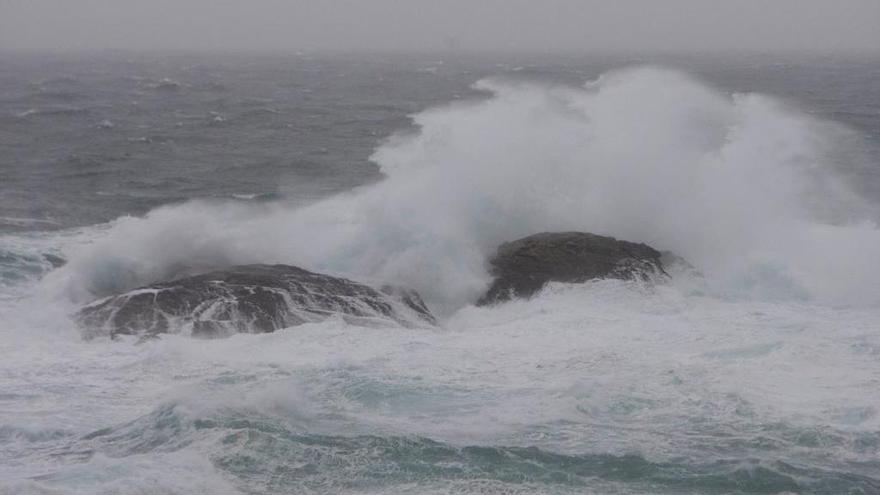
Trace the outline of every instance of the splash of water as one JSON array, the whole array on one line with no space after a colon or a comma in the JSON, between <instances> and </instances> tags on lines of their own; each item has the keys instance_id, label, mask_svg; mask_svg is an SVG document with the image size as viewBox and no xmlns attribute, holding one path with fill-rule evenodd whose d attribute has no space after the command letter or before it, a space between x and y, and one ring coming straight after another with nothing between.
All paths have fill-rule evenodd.
<instances>
[{"instance_id":1,"label":"splash of water","mask_svg":"<svg viewBox=\"0 0 880 495\"><path fill-rule=\"evenodd\" d=\"M178 274L187 269L250 262L283 262L364 279L375 278L406 284L420 291L440 312L450 312L477 298L488 282L484 259L501 242L540 231L582 230L643 242L678 253L702 270L720 291L761 297L808 298L838 304L872 304L880 301L880 266L872 257L880 248L880 230L867 219L864 206L835 175L830 164L835 137L844 130L834 124L814 119L769 97L756 94L726 95L684 74L657 68L635 68L608 73L580 88L483 80L475 86L489 94L485 99L451 104L414 115L417 132L390 137L371 157L387 176L386 180L297 210L285 206L193 203L157 209L145 217L118 219L102 239L71 254L71 263L47 279L47 284L80 300Z\"/></svg>"}]
</instances>

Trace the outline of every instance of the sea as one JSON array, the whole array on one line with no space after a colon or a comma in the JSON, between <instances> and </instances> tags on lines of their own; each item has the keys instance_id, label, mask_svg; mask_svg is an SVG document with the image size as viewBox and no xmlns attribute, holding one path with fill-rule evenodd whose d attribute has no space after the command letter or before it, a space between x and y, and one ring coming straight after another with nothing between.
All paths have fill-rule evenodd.
<instances>
[{"instance_id":1,"label":"sea","mask_svg":"<svg viewBox=\"0 0 880 495\"><path fill-rule=\"evenodd\" d=\"M472 494L880 494L880 56L849 54L558 55L540 54L147 53L74 51L66 54L0 53L0 494L286 494L316 493ZM187 273L249 263L283 263L371 283L390 282L417 290L440 321L436 327L359 326L336 317L265 334L241 334L211 341L176 332L153 339L93 337L75 319L76 310L96 299ZM595 280L580 284L550 283L534 297L478 308L474 303L491 282L487 261L499 244L537 232L587 231L669 250L685 260L667 281Z\"/></svg>"}]
</instances>

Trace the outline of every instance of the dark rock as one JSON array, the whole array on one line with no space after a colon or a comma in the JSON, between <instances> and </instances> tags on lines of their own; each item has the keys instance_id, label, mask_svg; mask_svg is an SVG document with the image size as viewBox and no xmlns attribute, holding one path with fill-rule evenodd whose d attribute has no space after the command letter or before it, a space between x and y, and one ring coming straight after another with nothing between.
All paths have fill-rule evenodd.
<instances>
[{"instance_id":1,"label":"dark rock","mask_svg":"<svg viewBox=\"0 0 880 495\"><path fill-rule=\"evenodd\" d=\"M64 258L51 254L45 253L41 256L54 268L58 268L66 264L66 260Z\"/></svg>"},{"instance_id":2,"label":"dark rock","mask_svg":"<svg viewBox=\"0 0 880 495\"><path fill-rule=\"evenodd\" d=\"M189 332L195 337L221 337L236 333L261 333L310 322L320 321L332 315L339 315L347 320L361 324L390 323L410 327L437 323L417 292L386 286L380 291L350 280L314 273L297 267L284 265L246 265L151 285L99 300L83 308L78 315L78 320L85 329L86 337L127 334L147 336L165 333Z\"/></svg>"},{"instance_id":3,"label":"dark rock","mask_svg":"<svg viewBox=\"0 0 880 495\"><path fill-rule=\"evenodd\" d=\"M605 278L649 280L659 275L665 276L661 259L661 253L646 245L587 233L564 232L535 234L515 241L502 244L490 261L490 273L496 278L485 295L478 301L477 305L486 305L517 297L530 297L551 281L578 283L593 279Z\"/></svg>"}]
</instances>

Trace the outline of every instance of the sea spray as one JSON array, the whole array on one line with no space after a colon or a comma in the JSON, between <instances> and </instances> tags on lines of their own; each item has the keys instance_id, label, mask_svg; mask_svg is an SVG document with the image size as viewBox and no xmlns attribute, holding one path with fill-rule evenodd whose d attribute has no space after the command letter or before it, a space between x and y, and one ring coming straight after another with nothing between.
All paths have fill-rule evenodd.
<instances>
[{"instance_id":1,"label":"sea spray","mask_svg":"<svg viewBox=\"0 0 880 495\"><path fill-rule=\"evenodd\" d=\"M863 204L834 173L832 150L838 126L812 118L765 94L724 94L681 72L645 67L610 72L580 88L484 79L476 84L486 97L430 109L413 116L417 131L390 137L371 157L387 176L383 181L304 207L194 202L156 209L142 218L118 219L103 239L70 253L71 262L48 278L45 286L80 301L195 269L249 262L288 263L356 278L379 278L415 288L441 313L449 314L479 296L488 283L485 259L499 243L540 231L581 230L644 243L681 254L705 274L713 291L738 297L811 298L837 304L873 304L880 301L880 267L872 257L880 248L880 233Z\"/></svg>"}]
</instances>

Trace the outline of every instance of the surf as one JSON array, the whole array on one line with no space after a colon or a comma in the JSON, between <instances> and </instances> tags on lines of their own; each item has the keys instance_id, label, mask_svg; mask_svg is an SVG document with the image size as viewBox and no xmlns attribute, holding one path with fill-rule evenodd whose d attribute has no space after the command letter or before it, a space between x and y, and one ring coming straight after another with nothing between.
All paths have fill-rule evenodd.
<instances>
[{"instance_id":1,"label":"surf","mask_svg":"<svg viewBox=\"0 0 880 495\"><path fill-rule=\"evenodd\" d=\"M96 242L69 252L70 263L46 279L56 294L81 301L166 278L183 266L196 265L205 269L247 263L287 263L355 277L373 277L414 288L447 316L476 299L489 282L484 260L499 243L538 232L567 230L586 231L649 244L681 255L705 274L710 289L721 296L810 300L828 304L865 306L880 302L880 268L871 256L880 246L874 206L856 194L835 167L835 139L853 132L832 122L822 121L770 96L748 93L726 94L684 73L656 67L637 67L608 72L581 87L487 79L475 84L485 97L432 108L411 116L416 129L389 137L372 155L386 179L301 208L278 203L254 205L194 202L159 208L142 217L120 218Z\"/></svg>"}]
</instances>

